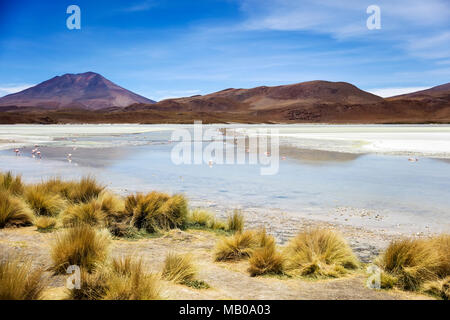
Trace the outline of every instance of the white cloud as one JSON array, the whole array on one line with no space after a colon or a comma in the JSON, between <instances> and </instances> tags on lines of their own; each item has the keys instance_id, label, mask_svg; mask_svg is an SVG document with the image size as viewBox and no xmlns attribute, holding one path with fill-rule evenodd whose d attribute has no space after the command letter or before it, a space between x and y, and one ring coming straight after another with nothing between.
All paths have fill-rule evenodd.
<instances>
[{"instance_id":1,"label":"white cloud","mask_svg":"<svg viewBox=\"0 0 450 320\"><path fill-rule=\"evenodd\" d=\"M171 99L178 98L187 97L195 95L201 94L201 90L159 90L149 96L155 97L156 100L159 101L167 99Z\"/></svg>"},{"instance_id":2,"label":"white cloud","mask_svg":"<svg viewBox=\"0 0 450 320\"><path fill-rule=\"evenodd\" d=\"M401 88L387 88L371 89L366 91L384 98L389 97L405 94L428 89L431 87L403 87Z\"/></svg>"},{"instance_id":3,"label":"white cloud","mask_svg":"<svg viewBox=\"0 0 450 320\"><path fill-rule=\"evenodd\" d=\"M352 35L358 30L358 34L367 33L366 21L369 16L366 12L368 6L375 3L371 0L349 0L345 1L325 0L244 0L240 8L249 16L244 25L250 29L295 30L310 30L338 35L347 34L349 29ZM409 29L420 26L429 25L440 25L447 26L450 3L446 0L396 0L394 4L393 0L379 0L375 2L381 9L382 28L392 29L405 28Z\"/></svg>"},{"instance_id":4,"label":"white cloud","mask_svg":"<svg viewBox=\"0 0 450 320\"><path fill-rule=\"evenodd\" d=\"M24 84L22 85L2 85L0 88L0 97L2 97L9 94L16 93L34 86L34 84Z\"/></svg>"},{"instance_id":5,"label":"white cloud","mask_svg":"<svg viewBox=\"0 0 450 320\"><path fill-rule=\"evenodd\" d=\"M154 1L142 1L144 2L137 3L128 7L123 10L126 12L136 12L147 11L154 7L155 5Z\"/></svg>"}]
</instances>

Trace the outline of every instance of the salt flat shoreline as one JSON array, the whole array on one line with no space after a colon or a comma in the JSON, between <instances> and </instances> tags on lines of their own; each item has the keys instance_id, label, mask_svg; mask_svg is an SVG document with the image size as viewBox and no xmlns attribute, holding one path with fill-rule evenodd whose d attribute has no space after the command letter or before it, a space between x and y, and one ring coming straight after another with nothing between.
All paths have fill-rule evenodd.
<instances>
[{"instance_id":1,"label":"salt flat shoreline","mask_svg":"<svg viewBox=\"0 0 450 320\"><path fill-rule=\"evenodd\" d=\"M450 159L450 125L440 124L431 125L427 124L419 125L360 125L352 124L348 125L306 124L236 124L204 124L205 128L215 127L228 129L244 134L256 129L271 129L276 131L258 134L277 136L280 140L280 145L303 149L309 149L360 154L370 153L377 154L415 156ZM193 128L193 125L173 124L140 125L132 124L91 124L77 125L73 124L55 125L0 125L0 150L28 146L36 144L51 144L56 139L93 136L137 134L162 131L168 131L183 128Z\"/></svg>"},{"instance_id":2,"label":"salt flat shoreline","mask_svg":"<svg viewBox=\"0 0 450 320\"><path fill-rule=\"evenodd\" d=\"M294 237L300 231L311 228L327 228L335 230L343 234L344 238L348 241L355 253L362 262L369 263L393 241L398 239L409 238L420 238L450 232L450 226L439 231L419 231L406 228L373 227L340 223L329 220L309 218L299 215L294 212L283 211L274 209L263 210L260 208L248 208L242 211L245 217L245 225L246 229L256 229L265 228L268 233L274 236L279 244L284 244L290 239ZM196 207L209 209L219 217L225 218L229 213L233 212L233 208L219 205L212 202L204 201L190 201L192 207ZM363 209L358 209L362 212L367 211ZM324 212L329 209L323 209Z\"/></svg>"}]
</instances>

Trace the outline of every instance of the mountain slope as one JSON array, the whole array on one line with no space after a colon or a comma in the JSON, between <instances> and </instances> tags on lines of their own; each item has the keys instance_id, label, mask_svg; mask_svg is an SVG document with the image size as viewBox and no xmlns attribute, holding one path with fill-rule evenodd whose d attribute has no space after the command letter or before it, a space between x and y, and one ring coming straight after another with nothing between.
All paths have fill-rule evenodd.
<instances>
[{"instance_id":1,"label":"mountain slope","mask_svg":"<svg viewBox=\"0 0 450 320\"><path fill-rule=\"evenodd\" d=\"M263 86L250 89L228 89L206 95L164 100L150 106L133 106L129 108L134 110L149 109L165 111L171 110L176 111L215 112L244 112L269 110L278 109L289 107L310 107L320 104L343 104L347 105L360 104L370 104L382 102L383 98L377 96L361 90L351 84L343 82L313 81L295 84L271 87Z\"/></svg>"},{"instance_id":2,"label":"mountain slope","mask_svg":"<svg viewBox=\"0 0 450 320\"><path fill-rule=\"evenodd\" d=\"M449 99L450 97L450 83L440 85L436 86L429 89L418 91L406 94L396 96L388 98L389 100L410 99L420 99L441 98L445 98Z\"/></svg>"},{"instance_id":3,"label":"mountain slope","mask_svg":"<svg viewBox=\"0 0 450 320\"><path fill-rule=\"evenodd\" d=\"M23 91L0 98L0 106L34 107L49 108L83 108L95 110L104 108L115 107L125 107L135 103L142 103L151 104L155 102L139 95L138 95L119 86L108 80L99 74L92 72L77 74L67 74L55 77Z\"/></svg>"}]
</instances>

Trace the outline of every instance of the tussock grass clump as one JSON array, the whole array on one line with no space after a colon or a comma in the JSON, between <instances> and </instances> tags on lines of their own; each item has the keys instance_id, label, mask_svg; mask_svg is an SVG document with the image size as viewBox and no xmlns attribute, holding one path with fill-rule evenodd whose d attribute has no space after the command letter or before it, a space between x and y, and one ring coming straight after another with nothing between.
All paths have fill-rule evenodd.
<instances>
[{"instance_id":1,"label":"tussock grass clump","mask_svg":"<svg viewBox=\"0 0 450 320\"><path fill-rule=\"evenodd\" d=\"M157 232L161 230L167 230L184 226L187 217L188 211L187 201L184 196L178 195L170 196L164 193L152 192L146 195L139 194L127 197L125 205L126 212L132 212L132 216L131 225L132 225L139 229L145 229L151 233Z\"/></svg>"},{"instance_id":2,"label":"tussock grass clump","mask_svg":"<svg viewBox=\"0 0 450 320\"><path fill-rule=\"evenodd\" d=\"M234 210L233 214L228 217L227 222L227 228L229 231L238 232L242 232L244 228L244 217L241 211L238 210Z\"/></svg>"},{"instance_id":3,"label":"tussock grass clump","mask_svg":"<svg viewBox=\"0 0 450 320\"><path fill-rule=\"evenodd\" d=\"M120 235L125 230L129 228L129 222L130 218L124 211L124 202L118 197L110 193L104 192L97 198L85 203L75 203L66 208L62 215L63 224L67 226L80 223L85 223L94 226L105 226L112 231L113 234Z\"/></svg>"},{"instance_id":4,"label":"tussock grass clump","mask_svg":"<svg viewBox=\"0 0 450 320\"><path fill-rule=\"evenodd\" d=\"M40 189L45 191L49 193L57 194L66 199L77 203L84 202L88 202L93 199L97 198L101 194L105 187L99 184L96 179L90 176L82 177L79 181L65 181L59 178L52 178L37 185Z\"/></svg>"},{"instance_id":5,"label":"tussock grass clump","mask_svg":"<svg viewBox=\"0 0 450 320\"><path fill-rule=\"evenodd\" d=\"M33 220L33 216L32 212L23 201L18 198L14 197L8 192L3 190L4 191L0 191L0 228L15 226L24 226L31 225Z\"/></svg>"},{"instance_id":6,"label":"tussock grass clump","mask_svg":"<svg viewBox=\"0 0 450 320\"><path fill-rule=\"evenodd\" d=\"M382 289L390 289L394 287L397 284L398 280L395 276L393 276L390 274L385 272L381 272L380 277L380 285Z\"/></svg>"},{"instance_id":7,"label":"tussock grass clump","mask_svg":"<svg viewBox=\"0 0 450 320\"><path fill-rule=\"evenodd\" d=\"M93 271L97 265L105 261L107 257L110 241L109 232L98 231L86 224L81 224L65 230L56 235L56 238L51 248L51 255L53 262L53 270L57 273L64 273L69 265L77 265L85 269L89 272Z\"/></svg>"},{"instance_id":8,"label":"tussock grass clump","mask_svg":"<svg viewBox=\"0 0 450 320\"><path fill-rule=\"evenodd\" d=\"M202 209L195 209L189 213L187 219L187 223L189 227L197 227L210 229L215 230L220 230L227 231L228 227L227 222L218 219L210 212L206 210Z\"/></svg>"},{"instance_id":9,"label":"tussock grass clump","mask_svg":"<svg viewBox=\"0 0 450 320\"><path fill-rule=\"evenodd\" d=\"M206 210L200 209L193 209L189 214L187 220L189 224L202 227L211 228L212 228L215 219L214 215L210 212Z\"/></svg>"},{"instance_id":10,"label":"tussock grass clump","mask_svg":"<svg viewBox=\"0 0 450 320\"><path fill-rule=\"evenodd\" d=\"M441 236L425 239L405 239L392 242L377 260L377 264L387 273L392 277L395 277L397 286L406 290L419 290L425 281L435 281L450 275L450 256L450 235L443 235Z\"/></svg>"},{"instance_id":11,"label":"tussock grass clump","mask_svg":"<svg viewBox=\"0 0 450 320\"><path fill-rule=\"evenodd\" d=\"M114 274L108 279L108 283L106 293L103 298L105 300L159 300L163 299L161 293L161 283L159 278L156 274L138 273L134 273L129 276Z\"/></svg>"},{"instance_id":12,"label":"tussock grass clump","mask_svg":"<svg viewBox=\"0 0 450 320\"><path fill-rule=\"evenodd\" d=\"M53 217L43 216L39 216L34 219L34 224L40 232L41 231L48 231L52 229L56 226L57 222L57 220Z\"/></svg>"},{"instance_id":13,"label":"tussock grass clump","mask_svg":"<svg viewBox=\"0 0 450 320\"><path fill-rule=\"evenodd\" d=\"M260 246L262 237L256 231L247 230L242 232L238 232L231 236L223 238L216 243L215 254L215 261L225 261L238 260L250 257L252 250Z\"/></svg>"},{"instance_id":14,"label":"tussock grass clump","mask_svg":"<svg viewBox=\"0 0 450 320\"><path fill-rule=\"evenodd\" d=\"M68 226L83 223L93 226L104 226L105 222L106 215L102 209L101 203L95 200L91 200L91 201L87 203L73 204L66 208L62 214L62 221L65 226Z\"/></svg>"},{"instance_id":15,"label":"tussock grass clump","mask_svg":"<svg viewBox=\"0 0 450 320\"><path fill-rule=\"evenodd\" d=\"M159 276L155 274L145 272L146 267L142 260L129 256L113 259L111 268L113 276L108 283L108 289L104 298L106 300L158 300L162 299L161 289L162 288Z\"/></svg>"},{"instance_id":16,"label":"tussock grass clump","mask_svg":"<svg viewBox=\"0 0 450 320\"><path fill-rule=\"evenodd\" d=\"M125 211L125 205L124 201L120 198L111 193L107 192L102 192L96 201L100 206L101 209L110 220L119 221L123 219L124 215L126 215Z\"/></svg>"},{"instance_id":17,"label":"tussock grass clump","mask_svg":"<svg viewBox=\"0 0 450 320\"><path fill-rule=\"evenodd\" d=\"M0 300L37 300L42 298L42 293L46 285L46 280L43 276L43 269L38 268L34 269L32 267L31 260L26 260L22 263L19 258L4 256L0 258Z\"/></svg>"},{"instance_id":18,"label":"tussock grass clump","mask_svg":"<svg viewBox=\"0 0 450 320\"><path fill-rule=\"evenodd\" d=\"M80 288L67 289L68 295L68 299L73 300L101 300L106 293L107 283L109 276L109 274L106 269L100 267L93 273L88 273L85 269L81 269L81 275Z\"/></svg>"},{"instance_id":19,"label":"tussock grass clump","mask_svg":"<svg viewBox=\"0 0 450 320\"><path fill-rule=\"evenodd\" d=\"M312 229L301 232L288 243L285 252L287 259L287 270L294 274L311 277L337 277L348 272L349 269L355 269L359 266L359 262L349 246L342 236L334 231L325 229Z\"/></svg>"},{"instance_id":20,"label":"tussock grass clump","mask_svg":"<svg viewBox=\"0 0 450 320\"><path fill-rule=\"evenodd\" d=\"M251 254L249 261L250 266L248 270L251 276L255 276L269 274L283 274L284 270L284 266L285 260L282 254L277 251L276 247L275 240L272 236L268 236L264 230L261 236L260 243L260 247L255 249Z\"/></svg>"},{"instance_id":21,"label":"tussock grass clump","mask_svg":"<svg viewBox=\"0 0 450 320\"><path fill-rule=\"evenodd\" d=\"M447 277L441 280L430 281L425 283L424 282L423 291L426 293L440 298L444 300L449 300L450 298L450 276L447 276Z\"/></svg>"},{"instance_id":22,"label":"tussock grass clump","mask_svg":"<svg viewBox=\"0 0 450 320\"><path fill-rule=\"evenodd\" d=\"M88 176L81 179L81 180L74 183L72 182L70 186L71 188L68 193L68 197L71 201L76 202L88 202L93 199L98 198L99 196L105 188L105 187L101 185L97 182L95 178Z\"/></svg>"},{"instance_id":23,"label":"tussock grass clump","mask_svg":"<svg viewBox=\"0 0 450 320\"><path fill-rule=\"evenodd\" d=\"M32 186L27 189L24 196L26 201L31 209L33 210L36 215L49 216L55 216L59 214L61 210L65 207L65 201L57 194L48 193L45 189L41 189L37 186Z\"/></svg>"},{"instance_id":24,"label":"tussock grass clump","mask_svg":"<svg viewBox=\"0 0 450 320\"><path fill-rule=\"evenodd\" d=\"M187 254L183 255L174 253L169 253L166 257L162 273L162 277L167 280L175 282L175 283L184 284L194 280L196 276L197 272L197 268L194 263L191 255Z\"/></svg>"},{"instance_id":25,"label":"tussock grass clump","mask_svg":"<svg viewBox=\"0 0 450 320\"><path fill-rule=\"evenodd\" d=\"M70 200L70 194L77 183L73 181L65 181L59 178L54 177L40 183L36 185L36 187L48 193L57 194L64 198L65 199Z\"/></svg>"},{"instance_id":26,"label":"tussock grass clump","mask_svg":"<svg viewBox=\"0 0 450 320\"><path fill-rule=\"evenodd\" d=\"M9 171L5 173L0 173L0 190L4 190L7 191L13 195L21 195L23 192L25 187L24 183L23 183L20 175L13 176L12 172Z\"/></svg>"},{"instance_id":27,"label":"tussock grass clump","mask_svg":"<svg viewBox=\"0 0 450 320\"><path fill-rule=\"evenodd\" d=\"M439 257L439 263L436 270L436 273L439 277L444 278L450 275L450 234L443 234L429 239L429 244L436 252Z\"/></svg>"},{"instance_id":28,"label":"tussock grass clump","mask_svg":"<svg viewBox=\"0 0 450 320\"><path fill-rule=\"evenodd\" d=\"M94 273L82 272L82 277L81 288L70 290L70 298L77 300L155 300L162 299L161 292L162 287L159 277L154 274L146 273L142 260L137 260L129 256L113 259L110 264L97 269Z\"/></svg>"}]
</instances>

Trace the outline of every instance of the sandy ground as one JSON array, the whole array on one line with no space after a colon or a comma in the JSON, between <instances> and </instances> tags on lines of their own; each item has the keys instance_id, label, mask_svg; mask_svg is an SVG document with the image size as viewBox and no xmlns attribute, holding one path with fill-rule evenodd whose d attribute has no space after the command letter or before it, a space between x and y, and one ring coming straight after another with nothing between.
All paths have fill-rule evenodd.
<instances>
[{"instance_id":1,"label":"sandy ground","mask_svg":"<svg viewBox=\"0 0 450 320\"><path fill-rule=\"evenodd\" d=\"M362 271L339 279L323 280L283 279L271 277L250 277L246 271L249 262L217 263L213 261L213 249L218 237L215 233L205 231L193 230L184 231L173 230L163 236L156 238L133 240L113 240L111 248L111 256L132 255L142 257L150 271L161 272L164 258L169 251L180 253L191 253L199 267L199 273L198 278L207 282L212 288L198 290L164 281L164 296L169 299L340 299L430 299L425 296L393 290L389 291L368 289L365 285L366 277ZM48 267L51 261L49 252L54 233L40 233L33 227L0 230L0 251L7 253L15 253L31 257L36 266ZM52 276L49 288L46 292L46 299L60 299L64 297L65 276Z\"/></svg>"}]
</instances>

